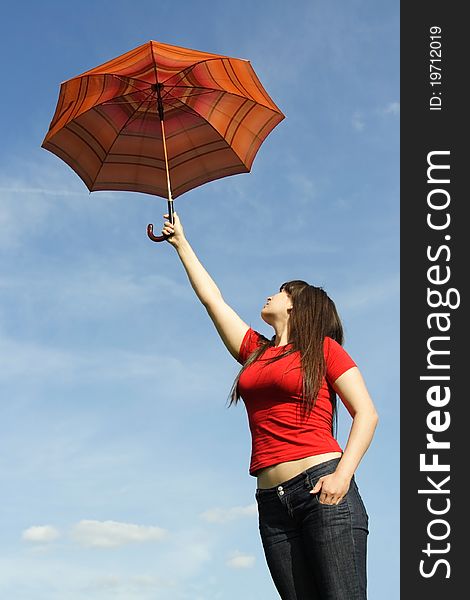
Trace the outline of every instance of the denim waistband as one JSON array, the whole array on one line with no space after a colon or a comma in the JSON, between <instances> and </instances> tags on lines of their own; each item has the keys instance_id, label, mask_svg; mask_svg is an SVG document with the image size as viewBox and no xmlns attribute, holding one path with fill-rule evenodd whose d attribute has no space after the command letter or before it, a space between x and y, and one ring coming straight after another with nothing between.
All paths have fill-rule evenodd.
<instances>
[{"instance_id":1,"label":"denim waistband","mask_svg":"<svg viewBox=\"0 0 470 600\"><path fill-rule=\"evenodd\" d=\"M297 475L275 486L268 488L256 488L256 496L277 494L280 489L286 492L302 486L309 487L313 487L318 478L324 475L334 472L335 469L341 458L342 457L331 459L310 467Z\"/></svg>"}]
</instances>

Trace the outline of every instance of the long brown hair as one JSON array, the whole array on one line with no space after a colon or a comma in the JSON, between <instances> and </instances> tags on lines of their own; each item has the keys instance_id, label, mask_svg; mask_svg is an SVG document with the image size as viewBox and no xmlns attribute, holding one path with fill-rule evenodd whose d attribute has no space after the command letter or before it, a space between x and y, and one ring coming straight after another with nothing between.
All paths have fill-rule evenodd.
<instances>
[{"instance_id":1,"label":"long brown hair","mask_svg":"<svg viewBox=\"0 0 470 600\"><path fill-rule=\"evenodd\" d=\"M292 308L288 325L289 329L289 342L291 346L284 352L266 362L271 363L297 351L300 353L303 379L302 402L302 412L308 416L315 404L326 370L323 347L325 337L329 336L342 346L344 342L344 335L342 325L334 303L322 288L310 285L303 280L294 280L285 283L280 287L280 291L285 291L290 297L292 301ZM238 383L240 376L247 367L262 357L267 348L274 346L275 336L270 340L264 338L258 348L249 356L236 378L231 390L229 406L237 403L240 398ZM334 415L336 416L336 395L330 387Z\"/></svg>"}]
</instances>

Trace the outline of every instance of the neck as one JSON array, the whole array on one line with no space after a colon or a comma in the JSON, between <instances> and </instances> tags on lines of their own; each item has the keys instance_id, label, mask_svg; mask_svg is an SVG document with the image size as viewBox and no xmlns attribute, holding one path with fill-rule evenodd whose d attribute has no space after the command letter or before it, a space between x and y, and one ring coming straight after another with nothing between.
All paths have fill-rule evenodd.
<instances>
[{"instance_id":1,"label":"neck","mask_svg":"<svg viewBox=\"0 0 470 600\"><path fill-rule=\"evenodd\" d=\"M276 346L287 345L289 342L289 337L288 326L287 322L283 323L277 323L273 325L276 334L274 344Z\"/></svg>"}]
</instances>

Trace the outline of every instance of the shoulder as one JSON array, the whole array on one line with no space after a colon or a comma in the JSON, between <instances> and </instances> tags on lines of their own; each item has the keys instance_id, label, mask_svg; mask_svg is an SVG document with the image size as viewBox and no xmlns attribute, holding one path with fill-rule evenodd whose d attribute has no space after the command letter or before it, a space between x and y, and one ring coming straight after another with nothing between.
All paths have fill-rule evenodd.
<instances>
[{"instance_id":1,"label":"shoulder","mask_svg":"<svg viewBox=\"0 0 470 600\"><path fill-rule=\"evenodd\" d=\"M343 346L337 342L337 341L332 338L328 336L325 336L324 341L324 348L325 356L330 353L341 352L341 350L344 350Z\"/></svg>"},{"instance_id":2,"label":"shoulder","mask_svg":"<svg viewBox=\"0 0 470 600\"><path fill-rule=\"evenodd\" d=\"M249 356L263 343L267 342L268 340L265 336L260 333L249 327L241 343L239 352L238 361L242 364L244 364Z\"/></svg>"},{"instance_id":3,"label":"shoulder","mask_svg":"<svg viewBox=\"0 0 470 600\"><path fill-rule=\"evenodd\" d=\"M357 366L355 362L345 349L340 344L330 337L326 336L324 340L324 354L326 365L326 375L329 381L333 382L346 371L353 367Z\"/></svg>"}]
</instances>

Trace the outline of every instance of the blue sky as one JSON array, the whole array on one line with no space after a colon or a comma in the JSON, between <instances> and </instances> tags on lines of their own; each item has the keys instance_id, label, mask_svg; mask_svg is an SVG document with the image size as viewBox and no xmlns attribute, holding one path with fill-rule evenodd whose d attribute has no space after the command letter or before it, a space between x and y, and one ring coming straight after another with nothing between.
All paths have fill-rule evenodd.
<instances>
[{"instance_id":1,"label":"blue sky","mask_svg":"<svg viewBox=\"0 0 470 600\"><path fill-rule=\"evenodd\" d=\"M346 347L362 371L381 418L373 443L358 470L357 479L370 516L369 593L371 600L394 600L398 597L399 391L399 3L381 0L222 2L139 2L134 13L130 2L83 2L77 5L48 0L4 6L0 37L4 91L1 98L0 225L0 475L2 490L0 561L0 596L17 600L219 600L278 598L266 566L257 527L254 478L249 475L250 439L243 403L227 410L227 398L237 368L192 293L172 247L149 242L144 231L148 222L159 224L167 203L161 198L129 193L90 193L64 162L40 148L54 111L60 82L151 40L249 59L264 85L286 117L262 145L250 173L216 181L183 195L174 202L190 241L229 302L252 327L271 334L258 315L266 297L288 279L300 278L324 287L335 301L345 325ZM339 439L344 445L350 423L347 412L341 409Z\"/></svg>"}]
</instances>

